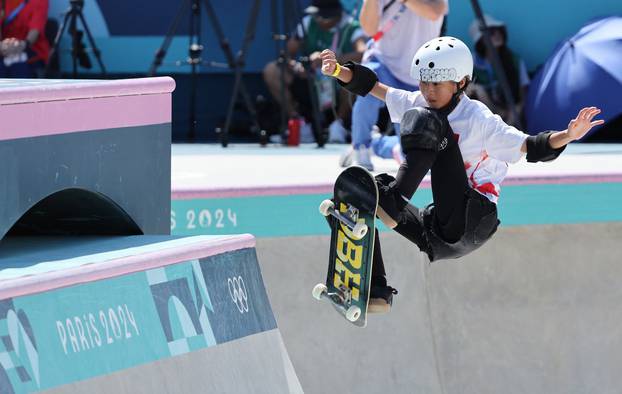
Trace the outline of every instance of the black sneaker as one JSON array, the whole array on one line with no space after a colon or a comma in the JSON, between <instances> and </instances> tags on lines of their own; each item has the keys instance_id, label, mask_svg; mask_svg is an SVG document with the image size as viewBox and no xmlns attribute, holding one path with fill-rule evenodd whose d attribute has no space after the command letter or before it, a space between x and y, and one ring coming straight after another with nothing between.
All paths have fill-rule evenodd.
<instances>
[{"instance_id":1,"label":"black sneaker","mask_svg":"<svg viewBox=\"0 0 622 394\"><path fill-rule=\"evenodd\" d=\"M397 295L398 291L390 286L372 285L370 292L370 298L367 313L387 313L390 311L393 299L393 295Z\"/></svg>"}]
</instances>

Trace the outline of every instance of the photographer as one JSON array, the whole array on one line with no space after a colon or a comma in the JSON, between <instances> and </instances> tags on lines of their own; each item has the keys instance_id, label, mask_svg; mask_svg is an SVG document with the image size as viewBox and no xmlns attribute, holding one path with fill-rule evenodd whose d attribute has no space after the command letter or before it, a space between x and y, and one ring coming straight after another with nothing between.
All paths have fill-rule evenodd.
<instances>
[{"instance_id":1,"label":"photographer","mask_svg":"<svg viewBox=\"0 0 622 394\"><path fill-rule=\"evenodd\" d=\"M332 48L340 61L360 61L365 50L366 38L357 21L343 11L340 0L313 0L310 7L306 9L308 15L304 17L287 43L287 50L291 60L285 67L285 93L284 102L281 102L281 67L277 61L272 61L266 65L263 72L264 80L272 96L286 111L288 118L304 117L308 122L312 117L311 96L307 79L309 74L301 62L293 59L298 54L308 57L316 88L313 94L317 94L321 111L332 112L334 102L337 102L335 118L329 127L329 142L345 142L346 131L342 122L348 118L351 110L348 92L338 88L331 79L321 75L321 63L320 52L325 48Z\"/></svg>"},{"instance_id":2,"label":"photographer","mask_svg":"<svg viewBox=\"0 0 622 394\"><path fill-rule=\"evenodd\" d=\"M44 33L48 15L48 0L0 0L0 78L34 78L47 62L50 48Z\"/></svg>"}]
</instances>

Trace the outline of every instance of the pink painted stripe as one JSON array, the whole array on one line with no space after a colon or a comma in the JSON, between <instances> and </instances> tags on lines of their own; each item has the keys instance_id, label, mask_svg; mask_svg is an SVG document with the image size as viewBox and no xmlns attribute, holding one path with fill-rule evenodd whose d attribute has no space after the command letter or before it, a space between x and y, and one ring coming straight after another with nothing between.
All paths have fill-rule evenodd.
<instances>
[{"instance_id":1,"label":"pink painted stripe","mask_svg":"<svg viewBox=\"0 0 622 394\"><path fill-rule=\"evenodd\" d=\"M517 177L512 177L506 178L501 186L516 185L547 184L570 184L593 183L618 183L622 182L622 174L608 174L606 175L592 174L590 175L570 175L566 176L562 175L548 176L543 176L539 177L535 176Z\"/></svg>"},{"instance_id":2,"label":"pink painted stripe","mask_svg":"<svg viewBox=\"0 0 622 394\"><path fill-rule=\"evenodd\" d=\"M199 189L178 189L172 191L172 198L176 200L184 200L202 198L221 198L236 197L259 196L276 196L298 194L315 194L332 193L333 189L333 184L323 184L319 185L282 186L267 186L248 188Z\"/></svg>"},{"instance_id":3,"label":"pink painted stripe","mask_svg":"<svg viewBox=\"0 0 622 394\"><path fill-rule=\"evenodd\" d=\"M175 81L169 77L155 77L151 78L142 78L118 80L95 80L81 81L41 80L25 81L23 86L1 89L0 105L4 105L56 101L97 98L104 97L114 97L130 95L169 94L175 89Z\"/></svg>"},{"instance_id":4,"label":"pink painted stripe","mask_svg":"<svg viewBox=\"0 0 622 394\"><path fill-rule=\"evenodd\" d=\"M204 198L218 198L241 197L268 196L298 195L305 194L329 194L333 192L333 184L326 184L291 186L267 186L247 188L198 189L173 189L171 196L173 200L184 200ZM430 180L424 179L421 184L421 188L430 188Z\"/></svg>"},{"instance_id":5,"label":"pink painted stripe","mask_svg":"<svg viewBox=\"0 0 622 394\"><path fill-rule=\"evenodd\" d=\"M163 94L124 96L80 100L43 102L31 104L0 106L0 140L56 135L96 130L102 130L136 126L170 123L172 118L171 107L171 95Z\"/></svg>"},{"instance_id":6,"label":"pink painted stripe","mask_svg":"<svg viewBox=\"0 0 622 394\"><path fill-rule=\"evenodd\" d=\"M182 200L216 198L271 196L314 194L330 194L333 190L333 184L319 184L317 185L283 186L267 186L247 188L197 189L174 189L171 194L172 200ZM570 184L593 183L622 183L622 174L603 175L595 174L589 174L587 175L562 175L540 176L509 177L504 180L502 186L526 185L549 184ZM420 189L428 189L432 186L429 178L425 178L420 185Z\"/></svg>"},{"instance_id":7,"label":"pink painted stripe","mask_svg":"<svg viewBox=\"0 0 622 394\"><path fill-rule=\"evenodd\" d=\"M255 247L255 238L249 234L242 235L200 242L111 260L103 262L92 263L69 269L49 272L8 280L0 283L0 299L8 298L43 292L79 284L91 282L166 266L174 264L242 249Z\"/></svg>"}]
</instances>

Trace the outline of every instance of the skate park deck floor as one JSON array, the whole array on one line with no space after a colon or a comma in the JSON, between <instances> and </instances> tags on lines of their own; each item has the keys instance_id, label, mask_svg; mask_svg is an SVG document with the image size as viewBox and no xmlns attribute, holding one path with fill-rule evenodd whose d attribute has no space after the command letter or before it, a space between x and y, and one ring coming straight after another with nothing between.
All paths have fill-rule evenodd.
<instances>
[{"instance_id":1,"label":"skate park deck floor","mask_svg":"<svg viewBox=\"0 0 622 394\"><path fill-rule=\"evenodd\" d=\"M267 189L282 189L286 192L296 189L307 190L317 189L331 191L334 180L342 169L338 164L339 158L348 145L340 144L328 144L323 148L317 148L315 144L306 144L296 147L287 147L279 145L270 145L266 147L250 144L232 144L223 149L220 145L188 144L174 144L172 150L172 191L175 199L175 193L199 191L207 192L212 191L258 194ZM526 179L559 177L622 176L622 144L590 144L572 143L558 159L552 162L534 164L523 161L509 166L508 175L504 184ZM374 173L388 172L395 174L399 166L394 160L373 157ZM426 177L424 183L430 178Z\"/></svg>"}]
</instances>

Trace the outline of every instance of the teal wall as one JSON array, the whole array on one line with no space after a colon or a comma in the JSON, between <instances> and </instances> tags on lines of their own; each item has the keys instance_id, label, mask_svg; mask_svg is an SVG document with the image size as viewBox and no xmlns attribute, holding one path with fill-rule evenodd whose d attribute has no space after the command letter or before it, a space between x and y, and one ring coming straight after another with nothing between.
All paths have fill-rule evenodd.
<instances>
[{"instance_id":1,"label":"teal wall","mask_svg":"<svg viewBox=\"0 0 622 394\"><path fill-rule=\"evenodd\" d=\"M330 198L329 194L301 194L298 195L176 200L172 200L171 219L171 232L175 235L182 235L250 233L257 237L298 236L329 234L329 228L317 208L323 199ZM596 222L622 221L622 209L619 204L622 193L622 183L581 183L579 184L549 184L515 185L503 187L498 206L502 226L585 223ZM413 202L416 206L425 206L432 200L431 189L421 189L414 195ZM382 224L378 224L381 230L386 230Z\"/></svg>"}]
</instances>

